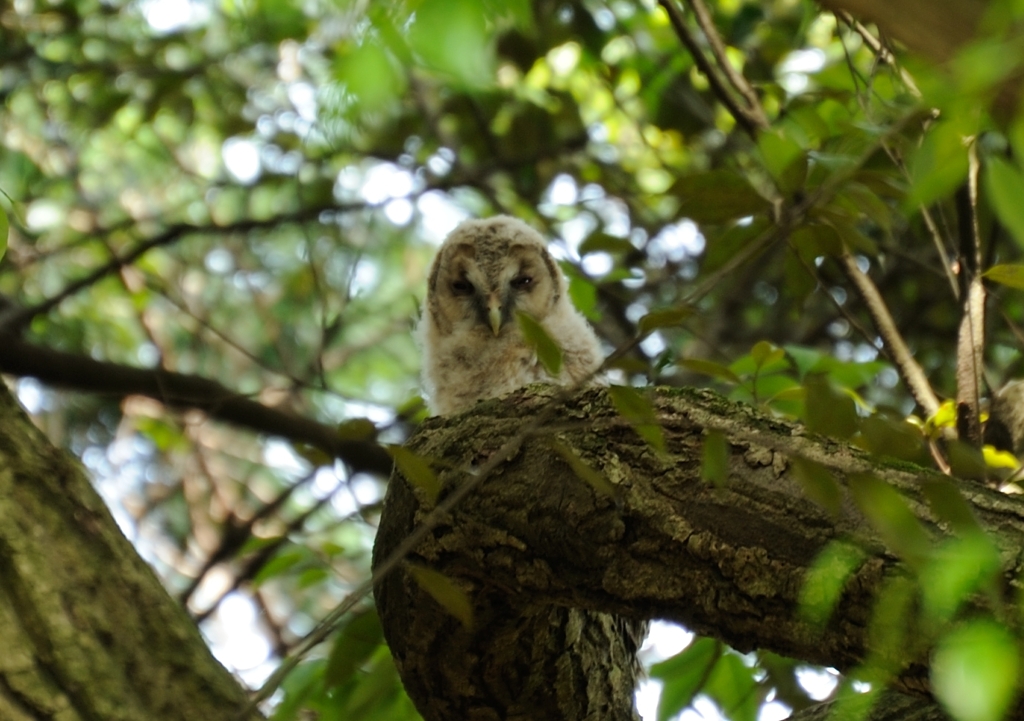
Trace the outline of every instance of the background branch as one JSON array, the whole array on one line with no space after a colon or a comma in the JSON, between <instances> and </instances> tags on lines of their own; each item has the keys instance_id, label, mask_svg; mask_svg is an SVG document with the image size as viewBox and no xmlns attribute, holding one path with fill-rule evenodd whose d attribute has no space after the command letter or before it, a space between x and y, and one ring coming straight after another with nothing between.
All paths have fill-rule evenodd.
<instances>
[{"instance_id":1,"label":"background branch","mask_svg":"<svg viewBox=\"0 0 1024 721\"><path fill-rule=\"evenodd\" d=\"M373 442L342 439L332 426L263 405L206 378L157 369L146 369L95 360L86 356L59 351L32 344L10 336L0 336L0 371L18 376L30 376L51 385L86 392L117 396L144 395L176 408L193 408L205 412L209 417L258 432L285 438L294 442L309 444L347 463L352 470L387 475L391 468L391 458L382 447Z\"/></svg>"}]
</instances>

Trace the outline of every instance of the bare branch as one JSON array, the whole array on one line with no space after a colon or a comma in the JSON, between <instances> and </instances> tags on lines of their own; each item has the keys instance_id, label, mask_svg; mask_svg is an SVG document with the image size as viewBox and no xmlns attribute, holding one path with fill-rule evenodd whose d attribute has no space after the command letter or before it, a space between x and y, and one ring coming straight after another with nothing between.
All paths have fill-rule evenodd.
<instances>
[{"instance_id":1,"label":"bare branch","mask_svg":"<svg viewBox=\"0 0 1024 721\"><path fill-rule=\"evenodd\" d=\"M868 275L861 271L855 258L847 252L839 258L845 273L860 295L870 315L879 334L890 352L898 372L917 402L924 410L926 415L931 416L938 410L940 403L923 370L911 353L877 288Z\"/></svg>"},{"instance_id":2,"label":"bare branch","mask_svg":"<svg viewBox=\"0 0 1024 721\"><path fill-rule=\"evenodd\" d=\"M746 108L739 104L714 66L708 61L696 39L687 27L685 19L673 0L659 0L659 4L666 10L677 35L689 51L701 72L706 76L713 91L735 119L751 137L756 137L757 131L765 126L760 125L758 119Z\"/></svg>"},{"instance_id":3,"label":"bare branch","mask_svg":"<svg viewBox=\"0 0 1024 721\"><path fill-rule=\"evenodd\" d=\"M95 269L83 277L69 284L55 295L31 307L22 308L0 317L0 333L21 331L35 316L47 313L68 298L93 285L107 276L134 262L153 249L169 245L189 235L198 234L231 234L299 222L309 222L317 219L324 212L342 212L366 207L365 202L351 205L311 208L292 214L261 220L247 220L226 226L200 226L182 223L171 226L159 234L140 243L123 255L115 256L107 263Z\"/></svg>"},{"instance_id":4,"label":"bare branch","mask_svg":"<svg viewBox=\"0 0 1024 721\"><path fill-rule=\"evenodd\" d=\"M32 344L8 335L0 337L0 372L36 378L48 384L70 389L117 396L144 395L176 408L193 408L205 412L212 418L256 431L311 445L347 463L353 470L387 475L392 467L390 457L382 447L372 442L341 439L332 426L266 406L243 396L210 379L158 369L146 369L95 360L86 356L59 351Z\"/></svg>"},{"instance_id":5,"label":"bare branch","mask_svg":"<svg viewBox=\"0 0 1024 721\"><path fill-rule=\"evenodd\" d=\"M720 68L732 86L746 101L749 111L749 119L760 129L768 128L770 124L760 103L758 96L744 76L735 70L728 59L724 43L703 0L683 0L690 6Z\"/></svg>"}]
</instances>

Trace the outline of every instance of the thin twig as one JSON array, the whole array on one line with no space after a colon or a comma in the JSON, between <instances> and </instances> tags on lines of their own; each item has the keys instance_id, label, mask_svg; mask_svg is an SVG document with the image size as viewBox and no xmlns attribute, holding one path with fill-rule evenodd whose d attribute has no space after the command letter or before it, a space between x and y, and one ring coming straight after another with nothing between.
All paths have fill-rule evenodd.
<instances>
[{"instance_id":1,"label":"thin twig","mask_svg":"<svg viewBox=\"0 0 1024 721\"><path fill-rule=\"evenodd\" d=\"M914 358L898 329L886 305L873 281L860 269L855 258L850 253L845 253L839 258L845 273L860 295L870 315L879 334L890 351L897 370L917 402L924 410L927 416L932 416L938 410L940 403L923 370Z\"/></svg>"},{"instance_id":2,"label":"thin twig","mask_svg":"<svg viewBox=\"0 0 1024 721\"><path fill-rule=\"evenodd\" d=\"M136 261L151 250L171 244L189 235L198 234L227 234L274 227L288 223L315 221L324 212L343 212L367 207L364 202L350 205L306 209L297 213L260 220L246 220L227 226L200 226L184 223L171 226L158 235L140 243L123 255L115 255L110 261L77 280L70 283L55 295L33 306L19 309L0 318L0 334L19 331L36 316L47 313L68 298L93 285L107 276Z\"/></svg>"},{"instance_id":3,"label":"thin twig","mask_svg":"<svg viewBox=\"0 0 1024 721\"><path fill-rule=\"evenodd\" d=\"M728 59L724 43L703 0L683 0L690 6L720 68L732 86L745 99L749 112L749 119L760 129L767 129L770 124L766 116L755 91L743 75L735 70Z\"/></svg>"},{"instance_id":4,"label":"thin twig","mask_svg":"<svg viewBox=\"0 0 1024 721\"><path fill-rule=\"evenodd\" d=\"M920 98L921 94L912 77L903 67L897 64L895 56L888 47L877 38L862 24L844 10L834 10L834 15L860 36L876 56L880 60L896 70L910 93L916 97Z\"/></svg>"},{"instance_id":5,"label":"thin twig","mask_svg":"<svg viewBox=\"0 0 1024 721\"><path fill-rule=\"evenodd\" d=\"M757 120L749 110L740 105L714 67L705 56L699 44L687 27L685 19L673 0L659 0L659 4L665 9L669 16L672 25L677 35L689 51L698 67L707 78L711 89L749 136L755 137L760 127Z\"/></svg>"}]
</instances>

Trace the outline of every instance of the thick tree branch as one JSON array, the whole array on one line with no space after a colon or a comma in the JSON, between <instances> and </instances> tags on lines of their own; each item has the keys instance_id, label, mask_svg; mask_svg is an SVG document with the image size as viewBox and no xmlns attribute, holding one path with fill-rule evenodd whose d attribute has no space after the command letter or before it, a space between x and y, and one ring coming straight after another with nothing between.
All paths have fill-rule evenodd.
<instances>
[{"instance_id":1,"label":"thick tree branch","mask_svg":"<svg viewBox=\"0 0 1024 721\"><path fill-rule=\"evenodd\" d=\"M957 383L957 431L960 439L977 447L981 447L982 435L980 415L980 403L983 379L985 290L982 280L981 238L978 217L978 179L980 167L976 140L969 147L969 168L966 187L957 194L960 231L960 245L959 262L961 278L964 286L961 294L964 299L963 312L958 332L956 373Z\"/></svg>"},{"instance_id":2,"label":"thick tree branch","mask_svg":"<svg viewBox=\"0 0 1024 721\"><path fill-rule=\"evenodd\" d=\"M476 624L468 631L415 583L407 565L394 570L375 589L385 633L408 691L428 721L486 708L501 714L488 690L502 667L491 654L485 664L474 651L492 647L495 622L548 604L631 617L672 619L742 650L761 648L814 663L849 669L865 661L868 650L867 628L877 590L889 575L907 572L858 512L850 491L867 475L897 487L933 538L944 535L929 511L923 489L951 480L931 470L885 463L847 445L805 435L801 428L699 390L659 390L654 405L667 440L667 454L654 453L617 414L603 389L574 394L546 428L525 443L519 453L464 499L409 555L408 563L433 567L454 581L473 601ZM408 446L420 455L444 460L442 497L467 483L466 469L481 463L546 402L543 396L520 391L504 401L487 402L459 418L428 420ZM796 611L808 566L829 541L842 538L865 548L868 557L851 578L833 617L824 630L810 626ZM1015 578L1018 552L1024 544L1024 503L982 487L964 484L958 486L1000 548L1008 579ZM423 493L398 477L389 485L375 556L387 554L431 512ZM808 499L791 470L793 457L811 460L826 468L840 484L842 500L835 516ZM703 438L708 428L723 431L731 449L728 483L718 488L700 479ZM578 477L550 446L552 435L615 485L616 497L604 496ZM927 678L924 664L910 666L901 678L903 688L925 690ZM526 648L537 648L535 641L520 640Z\"/></svg>"},{"instance_id":3,"label":"thick tree branch","mask_svg":"<svg viewBox=\"0 0 1024 721\"><path fill-rule=\"evenodd\" d=\"M244 690L213 657L189 615L167 595L158 578L131 547L78 463L51 445L26 417L7 389L0 386L0 637L4 641L0 660L0 716L6 721L65 719L69 721L185 721L228 718L245 700ZM263 717L254 712L246 716L247 721Z\"/></svg>"},{"instance_id":4,"label":"thick tree branch","mask_svg":"<svg viewBox=\"0 0 1024 721\"><path fill-rule=\"evenodd\" d=\"M144 395L176 408L193 408L203 411L212 418L256 431L311 445L345 462L354 470L386 475L391 469L391 459L382 447L373 442L342 439L331 426L265 406L206 378L156 369L144 369L95 360L86 356L59 351L32 344L10 336L0 336L0 372L21 376L29 376L51 385L75 390L117 396Z\"/></svg>"}]
</instances>

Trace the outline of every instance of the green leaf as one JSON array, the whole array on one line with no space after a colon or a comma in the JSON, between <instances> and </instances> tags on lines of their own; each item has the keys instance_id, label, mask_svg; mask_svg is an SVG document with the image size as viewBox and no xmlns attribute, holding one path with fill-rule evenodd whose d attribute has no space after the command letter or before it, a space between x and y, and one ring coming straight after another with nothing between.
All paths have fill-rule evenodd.
<instances>
[{"instance_id":1,"label":"green leaf","mask_svg":"<svg viewBox=\"0 0 1024 721\"><path fill-rule=\"evenodd\" d=\"M252 582L257 587L269 579L281 575L286 571L307 563L315 558L310 550L303 546L296 546L290 545L276 553L273 558L263 565L255 575Z\"/></svg>"},{"instance_id":2,"label":"green leaf","mask_svg":"<svg viewBox=\"0 0 1024 721\"><path fill-rule=\"evenodd\" d=\"M825 375L819 374L809 374L805 380L806 395L805 404L805 421L810 431L832 437L843 439L851 438L858 428L858 419L854 401L848 394L835 392Z\"/></svg>"},{"instance_id":3,"label":"green leaf","mask_svg":"<svg viewBox=\"0 0 1024 721\"><path fill-rule=\"evenodd\" d=\"M383 718L395 719L396 715L392 709L392 703L401 692L401 685L391 653L385 647L380 647L371 660L367 674L361 676L354 686L343 707L338 710L338 714L330 716L326 713L319 716L320 721L378 721ZM404 715L408 719L419 719L418 715Z\"/></svg>"},{"instance_id":4,"label":"green leaf","mask_svg":"<svg viewBox=\"0 0 1024 721\"><path fill-rule=\"evenodd\" d=\"M665 444L663 432L658 422L653 406L648 398L637 390L631 387L613 385L608 388L609 396L620 415L627 421L642 438L658 452L664 452Z\"/></svg>"},{"instance_id":5,"label":"green leaf","mask_svg":"<svg viewBox=\"0 0 1024 721\"><path fill-rule=\"evenodd\" d=\"M800 595L799 608L801 616L818 627L824 627L840 599L848 579L864 562L866 555L862 549L847 542L837 540L829 543L818 555L808 570Z\"/></svg>"},{"instance_id":6,"label":"green leaf","mask_svg":"<svg viewBox=\"0 0 1024 721\"><path fill-rule=\"evenodd\" d=\"M982 482L987 478L988 470L982 450L960 440L954 440L947 445L947 457L949 462L951 474L955 477Z\"/></svg>"},{"instance_id":7,"label":"green leaf","mask_svg":"<svg viewBox=\"0 0 1024 721\"><path fill-rule=\"evenodd\" d=\"M440 482L437 476L426 459L401 446L395 445L389 445L385 448L391 456L401 474L411 483L425 492L430 502L435 503L440 490Z\"/></svg>"},{"instance_id":8,"label":"green leaf","mask_svg":"<svg viewBox=\"0 0 1024 721\"><path fill-rule=\"evenodd\" d=\"M720 657L722 649L720 642L710 638L698 638L680 653L675 656L653 665L650 670L651 677L663 680L663 689L659 700L657 721L667 721L692 703L694 698L701 690L708 678L711 670Z\"/></svg>"},{"instance_id":9,"label":"green leaf","mask_svg":"<svg viewBox=\"0 0 1024 721\"><path fill-rule=\"evenodd\" d=\"M736 171L716 170L684 177L677 181L669 191L682 200L676 215L689 218L699 223L718 223L758 214L768 210L770 204L754 190L746 179Z\"/></svg>"},{"instance_id":10,"label":"green leaf","mask_svg":"<svg viewBox=\"0 0 1024 721\"><path fill-rule=\"evenodd\" d=\"M840 487L831 474L824 466L803 458L795 457L790 460L794 476L810 499L827 510L832 516L838 516L841 509L842 495Z\"/></svg>"},{"instance_id":11,"label":"green leaf","mask_svg":"<svg viewBox=\"0 0 1024 721\"><path fill-rule=\"evenodd\" d=\"M702 454L701 477L707 482L720 486L724 484L728 475L728 464L730 453L729 445L724 433L718 430L708 430L704 435Z\"/></svg>"},{"instance_id":12,"label":"green leaf","mask_svg":"<svg viewBox=\"0 0 1024 721\"><path fill-rule=\"evenodd\" d=\"M1000 284L1019 289L1024 289L1024 265L1020 264L1000 264L991 267L983 273L983 277Z\"/></svg>"},{"instance_id":13,"label":"green leaf","mask_svg":"<svg viewBox=\"0 0 1024 721\"><path fill-rule=\"evenodd\" d=\"M985 168L985 188L989 202L1001 223L1008 229L1020 246L1024 246L1024 205L1020 201L1024 196L1024 177L1019 168L996 156L991 156L986 159Z\"/></svg>"},{"instance_id":14,"label":"green leaf","mask_svg":"<svg viewBox=\"0 0 1024 721\"><path fill-rule=\"evenodd\" d=\"M904 575L895 575L886 579L875 601L868 627L868 646L870 654L867 665L884 677L898 673L910 658L914 658L918 652L915 647L920 641L919 637L910 635L911 619L916 611L918 592L916 583Z\"/></svg>"},{"instance_id":15,"label":"green leaf","mask_svg":"<svg viewBox=\"0 0 1024 721\"><path fill-rule=\"evenodd\" d=\"M1001 567L998 550L987 536L975 533L961 538L948 538L941 544L921 572L919 577L922 591L922 616L936 627L941 627L951 621L961 607L974 593L987 588L993 588Z\"/></svg>"},{"instance_id":16,"label":"green leaf","mask_svg":"<svg viewBox=\"0 0 1024 721\"><path fill-rule=\"evenodd\" d=\"M949 525L956 534L963 536L982 534L982 528L974 513L973 509L954 484L945 477L932 476L921 480L921 489L933 514L941 521Z\"/></svg>"},{"instance_id":17,"label":"green leaf","mask_svg":"<svg viewBox=\"0 0 1024 721\"><path fill-rule=\"evenodd\" d=\"M663 309L650 312L641 318L638 325L640 335L646 335L659 328L680 326L682 323L693 315L693 308L686 306L682 307Z\"/></svg>"},{"instance_id":18,"label":"green leaf","mask_svg":"<svg viewBox=\"0 0 1024 721\"><path fill-rule=\"evenodd\" d=\"M785 355L784 349L775 346L767 341L760 341L753 346L750 354L754 362L756 370L760 371L764 366L769 365L783 359Z\"/></svg>"},{"instance_id":19,"label":"green leaf","mask_svg":"<svg viewBox=\"0 0 1024 721\"><path fill-rule=\"evenodd\" d=\"M575 475L589 484L596 491L602 495L610 497L618 497L617 487L609 481L603 474L593 468L578 456L575 451L556 439L550 438L549 443L553 450L567 462Z\"/></svg>"},{"instance_id":20,"label":"green leaf","mask_svg":"<svg viewBox=\"0 0 1024 721\"><path fill-rule=\"evenodd\" d=\"M516 316L522 333L528 345L534 349L540 362L551 376L557 377L561 370L562 362L562 352L560 347L548 334L542 325L530 315L522 312L517 312Z\"/></svg>"},{"instance_id":21,"label":"green leaf","mask_svg":"<svg viewBox=\"0 0 1024 721\"><path fill-rule=\"evenodd\" d=\"M866 692L856 689L853 682L857 679L847 677L841 681L832 709L829 714L829 721L866 721L874 705L880 698L884 685L876 683Z\"/></svg>"},{"instance_id":22,"label":"green leaf","mask_svg":"<svg viewBox=\"0 0 1024 721\"><path fill-rule=\"evenodd\" d=\"M572 274L569 279L569 286L568 291L573 304L588 320L597 321L601 319L601 314L597 307L597 289L594 283L588 279Z\"/></svg>"},{"instance_id":23,"label":"green leaf","mask_svg":"<svg viewBox=\"0 0 1024 721\"><path fill-rule=\"evenodd\" d=\"M335 72L337 78L355 98L362 110L375 110L384 106L396 99L404 91L405 79L397 70L396 64L382 47L372 40L368 40L353 51L346 53L339 53Z\"/></svg>"},{"instance_id":24,"label":"green leaf","mask_svg":"<svg viewBox=\"0 0 1024 721\"><path fill-rule=\"evenodd\" d=\"M2 259L6 252L8 246L9 226L9 219L5 210L0 206L0 259Z\"/></svg>"},{"instance_id":25,"label":"green leaf","mask_svg":"<svg viewBox=\"0 0 1024 721\"><path fill-rule=\"evenodd\" d=\"M703 359L682 359L677 364L694 372L714 377L732 384L737 384L741 383L741 379L731 370L725 366L715 362Z\"/></svg>"},{"instance_id":26,"label":"green leaf","mask_svg":"<svg viewBox=\"0 0 1024 721\"><path fill-rule=\"evenodd\" d=\"M610 235L602 232L595 232L586 238L578 247L578 252L581 257L593 252L605 252L611 254L615 254L626 255L638 252L637 249L628 239Z\"/></svg>"},{"instance_id":27,"label":"green leaf","mask_svg":"<svg viewBox=\"0 0 1024 721\"><path fill-rule=\"evenodd\" d=\"M834 257L841 254L843 250L841 238L834 227L824 224L812 224L799 227L790 235L789 243L803 261L812 265L817 257L828 256Z\"/></svg>"},{"instance_id":28,"label":"green leaf","mask_svg":"<svg viewBox=\"0 0 1024 721\"><path fill-rule=\"evenodd\" d=\"M934 654L931 666L932 689L941 704L956 721L1001 721L1016 697L1019 671L1019 652L1015 638L1004 626L990 619L975 619L965 623L941 639Z\"/></svg>"},{"instance_id":29,"label":"green leaf","mask_svg":"<svg viewBox=\"0 0 1024 721\"><path fill-rule=\"evenodd\" d=\"M435 570L419 566L411 565L407 568L419 586L431 596L452 615L461 622L466 629L471 629L473 624L473 616L472 605L465 591L455 584L452 580Z\"/></svg>"},{"instance_id":30,"label":"green leaf","mask_svg":"<svg viewBox=\"0 0 1024 721\"><path fill-rule=\"evenodd\" d=\"M784 193L789 194L801 187L806 178L807 168L807 158L801 146L780 132L773 130L769 130L760 133L757 139L758 145L765 168L776 181L780 190Z\"/></svg>"},{"instance_id":31,"label":"green leaf","mask_svg":"<svg viewBox=\"0 0 1024 721\"><path fill-rule=\"evenodd\" d=\"M968 167L968 153L964 143L964 136L971 134L959 123L943 118L936 122L926 135L914 155L911 164L912 187L906 203L907 209L913 209L921 205L928 205L938 199L949 195L966 178Z\"/></svg>"},{"instance_id":32,"label":"green leaf","mask_svg":"<svg viewBox=\"0 0 1024 721\"><path fill-rule=\"evenodd\" d=\"M458 83L468 86L481 86L489 84L493 77L493 52L489 46L486 24L487 20L482 4L479 0L425 0L416 8L415 19L409 32L409 44L428 66L449 76Z\"/></svg>"},{"instance_id":33,"label":"green leaf","mask_svg":"<svg viewBox=\"0 0 1024 721\"><path fill-rule=\"evenodd\" d=\"M867 474L853 474L848 479L848 486L858 507L871 524L879 533L886 545L900 556L912 567L919 568L928 556L930 541L928 535L918 519L914 516L902 495L891 486L874 476Z\"/></svg>"},{"instance_id":34,"label":"green leaf","mask_svg":"<svg viewBox=\"0 0 1024 721\"><path fill-rule=\"evenodd\" d=\"M300 710L308 698L314 694L320 686L323 677L326 660L322 659L317 659L309 662L301 663L286 676L282 683L282 690L284 694L284 699L274 710L271 721L291 721L297 717Z\"/></svg>"},{"instance_id":35,"label":"green leaf","mask_svg":"<svg viewBox=\"0 0 1024 721\"><path fill-rule=\"evenodd\" d=\"M358 440L362 441L376 439L377 431L375 424L367 418L351 418L340 423L337 428L338 437L343 440Z\"/></svg>"},{"instance_id":36,"label":"green leaf","mask_svg":"<svg viewBox=\"0 0 1024 721\"><path fill-rule=\"evenodd\" d=\"M335 637L324 676L325 684L328 688L339 686L351 678L356 671L374 652L383 642L382 632L376 611L371 609L355 615L341 628Z\"/></svg>"},{"instance_id":37,"label":"green leaf","mask_svg":"<svg viewBox=\"0 0 1024 721\"><path fill-rule=\"evenodd\" d=\"M756 721L761 700L756 692L757 683L754 678L756 668L745 665L743 661L735 652L728 652L723 654L709 676L705 691L716 703L722 711L723 715L731 721Z\"/></svg>"},{"instance_id":38,"label":"green leaf","mask_svg":"<svg viewBox=\"0 0 1024 721\"><path fill-rule=\"evenodd\" d=\"M918 462L923 462L926 454L923 437L919 429L906 421L890 419L879 415L874 415L860 420L860 429L869 451L877 455Z\"/></svg>"}]
</instances>

